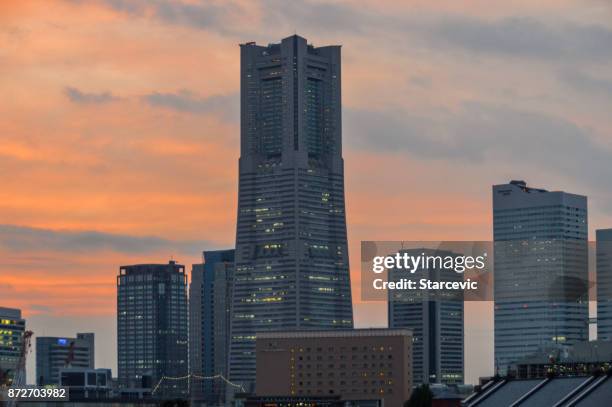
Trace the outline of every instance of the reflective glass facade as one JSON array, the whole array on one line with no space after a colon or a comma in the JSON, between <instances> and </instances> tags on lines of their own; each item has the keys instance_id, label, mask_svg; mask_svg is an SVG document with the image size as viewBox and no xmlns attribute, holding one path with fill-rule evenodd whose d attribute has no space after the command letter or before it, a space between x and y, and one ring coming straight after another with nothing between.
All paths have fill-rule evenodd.
<instances>
[{"instance_id":1,"label":"reflective glass facade","mask_svg":"<svg viewBox=\"0 0 612 407\"><path fill-rule=\"evenodd\" d=\"M232 380L250 385L255 377L255 336L257 332L277 330L351 328L353 324L345 217L343 164L341 150L340 46L312 47L300 36L292 36L277 44L262 46L251 43L241 45L241 155L239 165L239 195L231 334L230 375Z\"/></svg>"},{"instance_id":2,"label":"reflective glass facade","mask_svg":"<svg viewBox=\"0 0 612 407\"><path fill-rule=\"evenodd\" d=\"M146 384L152 387L156 385L163 376L180 377L188 375L188 341L187 276L183 265L171 261L167 264L146 264L122 266L117 277L118 378L120 387L139 388ZM155 395L166 398L183 397L187 395L187 380L168 381L164 381Z\"/></svg>"},{"instance_id":3,"label":"reflective glass facade","mask_svg":"<svg viewBox=\"0 0 612 407\"><path fill-rule=\"evenodd\" d=\"M495 329L495 362L500 374L505 374L511 364L549 344L571 344L588 339L588 292L583 289L588 282L587 211L587 197L558 191L554 192L529 187L522 181L513 181L507 184L493 186L494 261Z\"/></svg>"}]
</instances>

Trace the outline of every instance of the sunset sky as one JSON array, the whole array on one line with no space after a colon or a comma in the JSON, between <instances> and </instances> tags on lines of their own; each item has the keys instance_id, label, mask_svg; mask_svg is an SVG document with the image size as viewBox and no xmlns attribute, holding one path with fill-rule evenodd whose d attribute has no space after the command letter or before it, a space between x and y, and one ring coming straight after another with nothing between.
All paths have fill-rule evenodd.
<instances>
[{"instance_id":1,"label":"sunset sky","mask_svg":"<svg viewBox=\"0 0 612 407\"><path fill-rule=\"evenodd\" d=\"M115 368L115 276L120 265L174 259L188 266L199 261L201 250L234 246L239 146L239 43L254 41L265 45L297 32L316 45L343 45L343 130L348 225L357 326L385 325L385 304L366 304L359 300L359 244L361 240L491 240L491 185L521 178L533 186L588 195L591 239L595 229L612 226L612 4L607 0L519 0L508 2L439 0L304 2L291 1L85 0L48 1L8 0L0 2L0 185L0 305L21 308L36 335L65 335L94 330L98 337L97 366ZM492 315L489 304L469 304L466 322L467 380L474 382L478 376L492 373Z\"/></svg>"}]
</instances>

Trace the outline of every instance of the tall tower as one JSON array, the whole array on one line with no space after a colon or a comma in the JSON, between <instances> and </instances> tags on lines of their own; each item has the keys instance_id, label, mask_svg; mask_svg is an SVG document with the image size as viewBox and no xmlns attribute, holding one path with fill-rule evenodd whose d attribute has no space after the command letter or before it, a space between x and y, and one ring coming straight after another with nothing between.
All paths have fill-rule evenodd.
<instances>
[{"instance_id":1,"label":"tall tower","mask_svg":"<svg viewBox=\"0 0 612 407\"><path fill-rule=\"evenodd\" d=\"M281 43L262 46L251 43L241 44L241 156L239 162L239 190L230 356L230 378L250 386L255 378L255 337L257 332L280 330L352 328L353 324L344 199L344 184L341 133L341 75L340 46L313 47L302 37L296 35L283 39Z\"/></svg>"},{"instance_id":2,"label":"tall tower","mask_svg":"<svg viewBox=\"0 0 612 407\"><path fill-rule=\"evenodd\" d=\"M121 267L117 279L118 378L120 387L126 388L153 387L164 377L185 377L188 373L188 336L187 277L184 266L171 261L167 264L140 264ZM164 380L156 390L155 396L163 398L182 398L187 396L187 380Z\"/></svg>"},{"instance_id":3,"label":"tall tower","mask_svg":"<svg viewBox=\"0 0 612 407\"><path fill-rule=\"evenodd\" d=\"M501 375L505 374L512 363L549 345L571 345L577 342L588 340L588 258L587 197L560 191L550 191L528 187L524 181L512 181L508 184L493 185L494 269L494 287L495 303L494 318L495 340L495 361Z\"/></svg>"}]
</instances>

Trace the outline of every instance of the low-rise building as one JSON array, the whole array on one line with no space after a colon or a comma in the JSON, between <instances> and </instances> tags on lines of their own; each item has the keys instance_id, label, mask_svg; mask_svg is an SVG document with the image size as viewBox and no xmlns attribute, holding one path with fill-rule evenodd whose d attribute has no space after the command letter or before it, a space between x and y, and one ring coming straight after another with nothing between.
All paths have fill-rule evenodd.
<instances>
[{"instance_id":1,"label":"low-rise building","mask_svg":"<svg viewBox=\"0 0 612 407\"><path fill-rule=\"evenodd\" d=\"M343 330L270 332L258 333L256 341L256 393L257 397L270 396L315 397L328 396L340 396L341 400L383 401L385 406L401 406L409 398L412 386L412 331L405 329L361 329Z\"/></svg>"}]
</instances>

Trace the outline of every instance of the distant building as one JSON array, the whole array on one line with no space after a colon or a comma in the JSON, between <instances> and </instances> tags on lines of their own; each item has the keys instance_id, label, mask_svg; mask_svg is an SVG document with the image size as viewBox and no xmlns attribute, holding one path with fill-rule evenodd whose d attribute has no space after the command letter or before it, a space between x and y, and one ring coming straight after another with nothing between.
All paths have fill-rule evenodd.
<instances>
[{"instance_id":1,"label":"distant building","mask_svg":"<svg viewBox=\"0 0 612 407\"><path fill-rule=\"evenodd\" d=\"M409 397L412 386L412 332L406 329L356 329L344 330L282 332L258 333L256 344L257 376L256 395L260 397L275 396L308 397L331 396L340 396L342 400L360 400L374 402L383 400L385 406L401 406Z\"/></svg>"},{"instance_id":2,"label":"distant building","mask_svg":"<svg viewBox=\"0 0 612 407\"><path fill-rule=\"evenodd\" d=\"M234 289L233 293L230 361L230 379L251 388L255 377L255 333L281 330L352 329L353 322L346 223L342 147L341 98L341 46L310 46L305 39L294 34L278 43L262 46L251 42L240 45L241 63L241 152L239 163L239 182Z\"/></svg>"},{"instance_id":3,"label":"distant building","mask_svg":"<svg viewBox=\"0 0 612 407\"><path fill-rule=\"evenodd\" d=\"M76 338L64 337L36 337L36 381L38 386L53 385L58 385L60 382L60 369L74 367L72 368L95 369L95 344L94 333L77 333Z\"/></svg>"},{"instance_id":4,"label":"distant building","mask_svg":"<svg viewBox=\"0 0 612 407\"><path fill-rule=\"evenodd\" d=\"M461 384L464 380L464 310L463 295L446 301L439 297L432 297L424 290L415 291L399 290L388 290L388 328L407 328L413 332L413 382L415 386L426 383ZM433 281L463 281L462 274L438 268L433 268L426 270L421 270L414 274L406 273L402 270L389 270L389 281L398 281L403 278L417 281L422 278L428 278ZM443 250L421 249L413 249L402 251L417 256L422 254L434 256L455 256L459 254Z\"/></svg>"},{"instance_id":5,"label":"distant building","mask_svg":"<svg viewBox=\"0 0 612 407\"><path fill-rule=\"evenodd\" d=\"M596 231L596 255L597 309L597 338L600 340L612 341L612 229L602 229Z\"/></svg>"},{"instance_id":6,"label":"distant building","mask_svg":"<svg viewBox=\"0 0 612 407\"><path fill-rule=\"evenodd\" d=\"M588 340L588 298L587 197L559 191L551 192L530 187L523 181L512 181L507 184L493 186L494 281L494 299L495 361L501 375L505 375L510 364L534 352L540 347L547 344L570 344Z\"/></svg>"},{"instance_id":7,"label":"distant building","mask_svg":"<svg viewBox=\"0 0 612 407\"><path fill-rule=\"evenodd\" d=\"M184 266L171 261L167 264L145 264L122 266L117 277L118 361L118 375L119 385L123 388L138 388L149 387L156 388L155 396L161 398L176 398L187 397L188 380L161 380L165 377L176 378L188 375L188 320L187 297L187 277Z\"/></svg>"},{"instance_id":8,"label":"distant building","mask_svg":"<svg viewBox=\"0 0 612 407\"><path fill-rule=\"evenodd\" d=\"M212 380L200 378L220 375L227 377L229 346L230 309L232 296L231 292L233 275L234 257L234 250L203 251L203 264L193 264L191 279L189 300L190 312L190 370L193 375L191 389L193 399L213 405L221 405L225 403L225 388L226 382L221 378Z\"/></svg>"},{"instance_id":9,"label":"distant building","mask_svg":"<svg viewBox=\"0 0 612 407\"><path fill-rule=\"evenodd\" d=\"M71 368L61 368L59 374L60 378L59 385L69 389L69 396L71 401L86 400L106 400L113 397L113 387L111 371L110 369L77 368L73 367Z\"/></svg>"},{"instance_id":10,"label":"distant building","mask_svg":"<svg viewBox=\"0 0 612 407\"><path fill-rule=\"evenodd\" d=\"M17 369L23 346L23 339L26 322L21 316L21 310L10 308L0 307L0 383L10 384L13 380Z\"/></svg>"}]
</instances>

